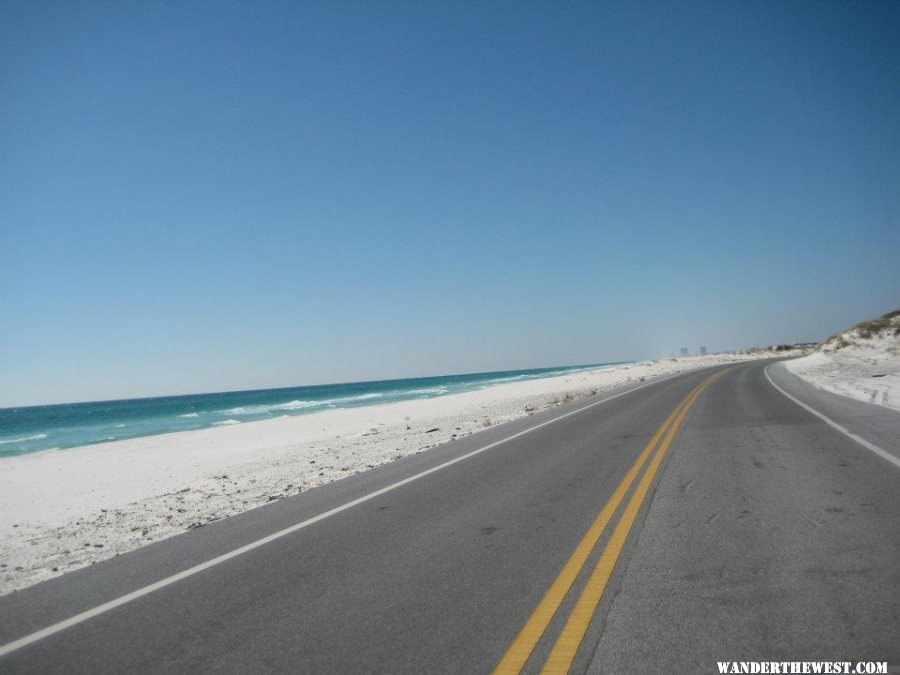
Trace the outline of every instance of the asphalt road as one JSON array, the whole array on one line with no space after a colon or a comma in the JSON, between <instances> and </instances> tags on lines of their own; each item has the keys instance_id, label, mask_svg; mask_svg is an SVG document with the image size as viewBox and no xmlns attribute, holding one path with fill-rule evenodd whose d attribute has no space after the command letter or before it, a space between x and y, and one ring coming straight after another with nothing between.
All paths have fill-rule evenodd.
<instances>
[{"instance_id":1,"label":"asphalt road","mask_svg":"<svg viewBox=\"0 0 900 675\"><path fill-rule=\"evenodd\" d=\"M716 660L900 661L900 468L788 399L766 379L763 362L691 373L639 388L602 403L591 399L529 417L182 535L0 598L0 645L28 642L0 657L1 673L138 673L231 672L377 673L490 672L543 620L524 662L525 672L540 672L547 662L596 673L716 672ZM814 391L774 365L768 373L787 392L893 456L900 456L900 413ZM559 608L541 617L548 595L563 587ZM59 623L97 607L101 610L59 630ZM137 597L113 607L103 606L136 591ZM573 564L579 545L586 551L583 566ZM571 586L561 583L566 570L574 570ZM608 510L613 516L603 528L597 525ZM558 661L570 644L571 660Z\"/></svg>"}]
</instances>

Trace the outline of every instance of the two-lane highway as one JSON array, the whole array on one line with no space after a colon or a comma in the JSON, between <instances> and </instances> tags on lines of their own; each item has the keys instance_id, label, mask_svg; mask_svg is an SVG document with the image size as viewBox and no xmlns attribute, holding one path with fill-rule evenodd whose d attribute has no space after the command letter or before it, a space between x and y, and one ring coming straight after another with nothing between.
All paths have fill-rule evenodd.
<instances>
[{"instance_id":1,"label":"two-lane highway","mask_svg":"<svg viewBox=\"0 0 900 675\"><path fill-rule=\"evenodd\" d=\"M900 660L900 528L900 469L788 399L769 382L760 363L695 372L526 418L206 527L0 599L0 672L455 672L582 671L603 672L713 672L717 659ZM895 421L878 412L882 448Z\"/></svg>"}]
</instances>

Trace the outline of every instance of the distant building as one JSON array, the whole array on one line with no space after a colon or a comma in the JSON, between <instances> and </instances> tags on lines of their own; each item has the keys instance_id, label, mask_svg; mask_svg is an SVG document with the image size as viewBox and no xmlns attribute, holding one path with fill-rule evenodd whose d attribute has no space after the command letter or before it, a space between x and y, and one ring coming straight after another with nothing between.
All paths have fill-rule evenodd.
<instances>
[{"instance_id":1,"label":"distant building","mask_svg":"<svg viewBox=\"0 0 900 675\"><path fill-rule=\"evenodd\" d=\"M706 346L700 346L699 349L700 355L703 356L707 354L707 350Z\"/></svg>"},{"instance_id":2,"label":"distant building","mask_svg":"<svg viewBox=\"0 0 900 675\"><path fill-rule=\"evenodd\" d=\"M685 346L680 349L680 353L682 357L688 356L688 350Z\"/></svg>"}]
</instances>

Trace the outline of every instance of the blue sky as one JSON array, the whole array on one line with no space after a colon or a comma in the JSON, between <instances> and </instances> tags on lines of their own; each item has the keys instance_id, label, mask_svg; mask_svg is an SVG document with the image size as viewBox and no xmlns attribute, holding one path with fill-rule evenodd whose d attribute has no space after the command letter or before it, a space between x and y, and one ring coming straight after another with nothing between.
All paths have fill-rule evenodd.
<instances>
[{"instance_id":1,"label":"blue sky","mask_svg":"<svg viewBox=\"0 0 900 675\"><path fill-rule=\"evenodd\" d=\"M900 306L900 7L895 3L716 2L673 3L92 3L6 2L0 14L0 406L664 357L682 346L724 349L815 339Z\"/></svg>"}]
</instances>

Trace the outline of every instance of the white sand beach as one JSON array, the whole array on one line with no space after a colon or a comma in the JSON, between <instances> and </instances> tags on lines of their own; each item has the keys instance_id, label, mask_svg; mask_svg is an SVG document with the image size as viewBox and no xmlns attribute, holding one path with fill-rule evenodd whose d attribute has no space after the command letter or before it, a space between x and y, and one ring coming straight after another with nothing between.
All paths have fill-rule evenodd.
<instances>
[{"instance_id":1,"label":"white sand beach","mask_svg":"<svg viewBox=\"0 0 900 675\"><path fill-rule=\"evenodd\" d=\"M714 365L776 355L767 351L748 354L723 354L642 362L556 377L502 384L482 390L434 398L322 412L208 429L138 438L58 451L0 459L0 595L196 527L307 490L523 416L574 399L603 394L627 384ZM778 351L779 356L797 355Z\"/></svg>"},{"instance_id":2,"label":"white sand beach","mask_svg":"<svg viewBox=\"0 0 900 675\"><path fill-rule=\"evenodd\" d=\"M787 369L821 389L845 396L900 410L900 315L893 314L861 324L827 340L812 354L786 363Z\"/></svg>"}]
</instances>

